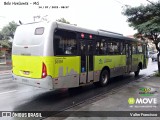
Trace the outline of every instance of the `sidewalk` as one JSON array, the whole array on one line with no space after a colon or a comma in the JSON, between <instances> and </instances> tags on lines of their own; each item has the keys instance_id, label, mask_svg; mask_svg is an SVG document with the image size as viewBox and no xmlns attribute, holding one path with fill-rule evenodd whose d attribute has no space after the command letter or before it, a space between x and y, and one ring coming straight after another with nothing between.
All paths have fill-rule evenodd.
<instances>
[{"instance_id":1,"label":"sidewalk","mask_svg":"<svg viewBox=\"0 0 160 120\"><path fill-rule=\"evenodd\" d=\"M101 112L99 111L109 111L113 113L119 113L115 111L135 111L132 113L135 113L137 111L159 111L158 115L159 113L160 115L160 77L150 76L152 77L149 77L141 78L130 83L117 90L114 90L108 94L106 92L106 94L99 97L94 100L87 100L86 102L79 105L75 107L68 110L66 111L96 111L96 112L88 112L90 113L89 116L91 117L70 117L66 118L60 117L62 118L51 117L44 119L47 120L55 120L53 119L62 120L62 119L69 120L107 120L132 120L140 120L138 119L145 120L160 120L160 118L158 117L136 117L138 118L132 117L121 117L124 115L121 112L122 116L120 117L93 117L97 115L93 114L95 113L99 114ZM145 99L144 102L146 102L146 99L150 99L150 100L155 98L157 101L157 103L151 103L143 104L145 103L138 104L134 101L133 100L133 99L137 100L137 98L140 99ZM148 89L148 93L141 90L144 88L146 88ZM129 98L133 98L131 102L128 102ZM65 112L62 112L62 114L64 113L65 115ZM83 114L83 115L85 116L84 112ZM127 114L130 115L130 114L131 113ZM88 115L89 114L85 115L88 116ZM105 113L108 114L107 112ZM111 116L113 115L111 115L109 114Z\"/></svg>"},{"instance_id":2,"label":"sidewalk","mask_svg":"<svg viewBox=\"0 0 160 120\"><path fill-rule=\"evenodd\" d=\"M2 71L11 70L12 68L13 67L9 64L10 65L6 64L8 65L4 64L0 64L0 71Z\"/></svg>"}]
</instances>

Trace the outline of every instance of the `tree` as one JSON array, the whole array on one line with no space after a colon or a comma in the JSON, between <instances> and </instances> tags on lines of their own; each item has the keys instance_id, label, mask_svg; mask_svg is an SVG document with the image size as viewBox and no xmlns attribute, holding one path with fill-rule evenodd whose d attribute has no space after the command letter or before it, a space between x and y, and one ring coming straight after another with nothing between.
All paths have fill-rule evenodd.
<instances>
[{"instance_id":1,"label":"tree","mask_svg":"<svg viewBox=\"0 0 160 120\"><path fill-rule=\"evenodd\" d=\"M155 45L158 52L159 52L157 58L158 56L158 62L159 60L160 50L160 45L159 47L160 41L160 0L157 2L151 3L145 6L143 5L137 6L139 7L132 7L130 6L126 7L122 13L123 14L126 16L127 16L127 21L129 22L129 26L133 27L134 29L138 31L135 35L137 37L142 38L140 39L145 40L147 39L152 41ZM160 74L160 62L159 62L158 63L158 70Z\"/></svg>"},{"instance_id":2,"label":"tree","mask_svg":"<svg viewBox=\"0 0 160 120\"><path fill-rule=\"evenodd\" d=\"M1 39L0 44L3 48L7 48L11 49L12 43L7 40L2 40Z\"/></svg>"},{"instance_id":3,"label":"tree","mask_svg":"<svg viewBox=\"0 0 160 120\"><path fill-rule=\"evenodd\" d=\"M16 29L18 25L13 21L11 22L9 22L8 25L4 26L2 29L2 31L0 31L0 44L3 48L7 48L9 51L10 52L11 52L12 44L12 42L8 41L12 38L13 39L14 38L14 34Z\"/></svg>"},{"instance_id":4,"label":"tree","mask_svg":"<svg viewBox=\"0 0 160 120\"><path fill-rule=\"evenodd\" d=\"M9 40L11 37L13 39L15 31L18 25L13 21L11 22L9 22L9 24L3 27L3 28L1 32L1 35L3 36L1 36L3 40Z\"/></svg>"},{"instance_id":5,"label":"tree","mask_svg":"<svg viewBox=\"0 0 160 120\"><path fill-rule=\"evenodd\" d=\"M70 22L69 22L63 18L57 20L56 21L68 24L70 24Z\"/></svg>"},{"instance_id":6,"label":"tree","mask_svg":"<svg viewBox=\"0 0 160 120\"><path fill-rule=\"evenodd\" d=\"M0 40L4 39L3 38L3 36L1 32L0 33Z\"/></svg>"}]
</instances>

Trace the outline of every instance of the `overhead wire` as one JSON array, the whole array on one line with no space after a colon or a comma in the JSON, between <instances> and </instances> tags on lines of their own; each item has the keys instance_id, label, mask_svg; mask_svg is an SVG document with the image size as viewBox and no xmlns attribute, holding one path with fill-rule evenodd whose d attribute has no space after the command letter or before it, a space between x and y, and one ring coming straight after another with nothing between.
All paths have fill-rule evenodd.
<instances>
[{"instance_id":1,"label":"overhead wire","mask_svg":"<svg viewBox=\"0 0 160 120\"><path fill-rule=\"evenodd\" d=\"M113 0L116 2L122 5L121 7L128 7L130 5L125 4L122 2L118 0Z\"/></svg>"}]
</instances>

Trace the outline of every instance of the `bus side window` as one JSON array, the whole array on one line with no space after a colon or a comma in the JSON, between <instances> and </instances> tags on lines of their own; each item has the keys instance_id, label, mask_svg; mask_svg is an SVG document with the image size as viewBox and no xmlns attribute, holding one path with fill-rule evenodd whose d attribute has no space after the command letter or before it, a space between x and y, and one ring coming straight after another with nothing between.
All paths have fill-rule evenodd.
<instances>
[{"instance_id":1,"label":"bus side window","mask_svg":"<svg viewBox=\"0 0 160 120\"><path fill-rule=\"evenodd\" d=\"M77 46L76 33L70 31L64 30L58 30L55 32L55 36L59 38L57 39L58 38L54 38L54 42L55 48L54 46L55 51L54 49L56 55L77 55Z\"/></svg>"},{"instance_id":2,"label":"bus side window","mask_svg":"<svg viewBox=\"0 0 160 120\"><path fill-rule=\"evenodd\" d=\"M116 55L120 53L119 49L120 51L119 46L120 48L119 42L114 42L113 45L114 50L114 54L116 54Z\"/></svg>"},{"instance_id":3,"label":"bus side window","mask_svg":"<svg viewBox=\"0 0 160 120\"><path fill-rule=\"evenodd\" d=\"M84 51L85 53L85 44L84 43L80 45L81 47L82 54Z\"/></svg>"},{"instance_id":4,"label":"bus side window","mask_svg":"<svg viewBox=\"0 0 160 120\"><path fill-rule=\"evenodd\" d=\"M101 45L100 50L101 48L101 53L102 55L106 55L107 53L107 43L105 39L102 39L101 41Z\"/></svg>"},{"instance_id":5,"label":"bus side window","mask_svg":"<svg viewBox=\"0 0 160 120\"><path fill-rule=\"evenodd\" d=\"M54 46L55 50L55 51L57 55L63 55L64 54L62 49L60 45L60 39L57 38L53 40L55 41L54 44L55 48Z\"/></svg>"},{"instance_id":6,"label":"bus side window","mask_svg":"<svg viewBox=\"0 0 160 120\"><path fill-rule=\"evenodd\" d=\"M114 42L116 41L112 42L109 42L108 45L109 50L108 50L110 55L111 53L112 55L115 54L117 55L120 54L120 46L119 42Z\"/></svg>"},{"instance_id":7,"label":"bus side window","mask_svg":"<svg viewBox=\"0 0 160 120\"><path fill-rule=\"evenodd\" d=\"M125 45L122 41L120 44L120 51L121 55L125 55Z\"/></svg>"},{"instance_id":8,"label":"bus side window","mask_svg":"<svg viewBox=\"0 0 160 120\"><path fill-rule=\"evenodd\" d=\"M100 53L100 41L96 41L96 54L99 55Z\"/></svg>"},{"instance_id":9,"label":"bus side window","mask_svg":"<svg viewBox=\"0 0 160 120\"><path fill-rule=\"evenodd\" d=\"M89 53L93 53L94 49L93 46L93 42L89 42L88 45L88 51Z\"/></svg>"},{"instance_id":10,"label":"bus side window","mask_svg":"<svg viewBox=\"0 0 160 120\"><path fill-rule=\"evenodd\" d=\"M136 51L137 47L136 49L136 44L132 44L132 54L136 54L137 53Z\"/></svg>"},{"instance_id":11,"label":"bus side window","mask_svg":"<svg viewBox=\"0 0 160 120\"><path fill-rule=\"evenodd\" d=\"M108 42L108 50L109 54L112 54L110 55L114 54L114 50L113 43L112 42Z\"/></svg>"},{"instance_id":12,"label":"bus side window","mask_svg":"<svg viewBox=\"0 0 160 120\"><path fill-rule=\"evenodd\" d=\"M138 44L138 49L137 50L139 51L137 51L139 54L142 53L142 45L140 44Z\"/></svg>"}]
</instances>

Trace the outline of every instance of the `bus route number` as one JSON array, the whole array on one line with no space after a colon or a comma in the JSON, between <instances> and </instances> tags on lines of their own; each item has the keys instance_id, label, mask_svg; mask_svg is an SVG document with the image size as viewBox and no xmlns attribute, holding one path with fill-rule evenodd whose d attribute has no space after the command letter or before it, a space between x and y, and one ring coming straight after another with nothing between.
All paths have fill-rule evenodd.
<instances>
[{"instance_id":1,"label":"bus route number","mask_svg":"<svg viewBox=\"0 0 160 120\"><path fill-rule=\"evenodd\" d=\"M58 60L60 59L56 60L55 59L55 64L58 64L63 63L63 60Z\"/></svg>"}]
</instances>

